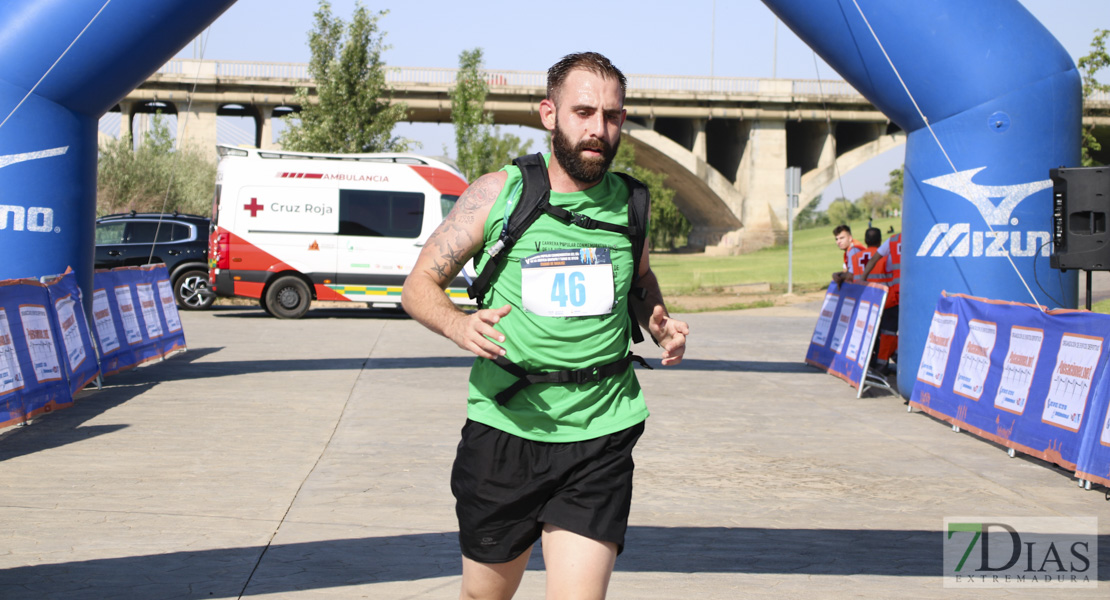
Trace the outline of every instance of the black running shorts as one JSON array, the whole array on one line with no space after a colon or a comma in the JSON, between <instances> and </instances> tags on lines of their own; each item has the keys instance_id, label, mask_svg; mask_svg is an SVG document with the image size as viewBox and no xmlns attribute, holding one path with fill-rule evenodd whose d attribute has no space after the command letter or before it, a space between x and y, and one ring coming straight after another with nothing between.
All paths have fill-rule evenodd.
<instances>
[{"instance_id":1,"label":"black running shorts","mask_svg":"<svg viewBox=\"0 0 1110 600\"><path fill-rule=\"evenodd\" d=\"M501 563L511 561L532 546L540 536L545 522L598 541L615 543L622 552L631 500L633 468L632 450L644 429L642 422L625 430L591 440L567 443L549 443L527 440L468 419L463 428L451 479L460 531L459 536L462 555L482 563Z\"/></svg>"}]
</instances>

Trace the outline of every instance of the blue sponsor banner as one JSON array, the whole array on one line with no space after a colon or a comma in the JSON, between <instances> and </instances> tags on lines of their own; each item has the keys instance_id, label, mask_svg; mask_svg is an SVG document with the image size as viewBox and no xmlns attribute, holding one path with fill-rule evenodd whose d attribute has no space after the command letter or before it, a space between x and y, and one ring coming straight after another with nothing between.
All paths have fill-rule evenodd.
<instances>
[{"instance_id":1,"label":"blue sponsor banner","mask_svg":"<svg viewBox=\"0 0 1110 600\"><path fill-rule=\"evenodd\" d=\"M117 275L115 271L99 270L94 273L92 308L94 325L101 361L101 369L104 376L112 375L133 368L137 362L131 348L141 343L142 338L137 319L134 315L132 299L127 305L128 311L122 313L119 301L121 291L117 289ZM129 287L124 285L127 291L130 299ZM124 318L125 313L129 318Z\"/></svg>"},{"instance_id":2,"label":"blue sponsor banner","mask_svg":"<svg viewBox=\"0 0 1110 600\"><path fill-rule=\"evenodd\" d=\"M808 349L805 362L842 379L859 389L863 383L876 337L887 290L885 286L879 284L831 283L828 289Z\"/></svg>"},{"instance_id":3,"label":"blue sponsor banner","mask_svg":"<svg viewBox=\"0 0 1110 600\"><path fill-rule=\"evenodd\" d=\"M57 329L58 349L66 359L62 362L69 383L70 395L74 396L99 375L99 368L82 300L82 293L72 269L67 269L66 273L48 282L47 287L54 313Z\"/></svg>"},{"instance_id":4,"label":"blue sponsor banner","mask_svg":"<svg viewBox=\"0 0 1110 600\"><path fill-rule=\"evenodd\" d=\"M137 267L123 267L112 270L115 279L114 292L115 298L125 333L125 339L134 358L134 366L162 358L161 339L164 333L152 283L146 271Z\"/></svg>"},{"instance_id":5,"label":"blue sponsor banner","mask_svg":"<svg viewBox=\"0 0 1110 600\"><path fill-rule=\"evenodd\" d=\"M1106 434L1107 390L1107 344L1110 340L1110 316L1066 309L1044 311L1031 305L975 298L958 294L943 294L937 303L931 321L911 398L911 405L987 439L1078 472L1093 473L1105 480L1110 474L1110 434Z\"/></svg>"},{"instance_id":6,"label":"blue sponsor banner","mask_svg":"<svg viewBox=\"0 0 1110 600\"><path fill-rule=\"evenodd\" d=\"M0 280L0 427L21 423L38 415L72 404L74 396L100 373L111 375L185 348L184 330L174 300L168 275L164 264L145 268L124 268L111 271L97 271L94 276L92 330L83 307L82 293L72 269L41 284L35 280ZM94 338L100 353L100 365L93 345Z\"/></svg>"},{"instance_id":7,"label":"blue sponsor banner","mask_svg":"<svg viewBox=\"0 0 1110 600\"><path fill-rule=\"evenodd\" d=\"M50 298L46 286L34 280L10 280L0 282L0 425L12 425L72 403L62 364L63 357L59 354Z\"/></svg>"},{"instance_id":8,"label":"blue sponsor banner","mask_svg":"<svg viewBox=\"0 0 1110 600\"><path fill-rule=\"evenodd\" d=\"M1090 412L1091 426L1087 433L1077 461L1076 474L1081 479L1097 482L1110 488L1110 377L1102 376L1094 389L1092 405Z\"/></svg>"},{"instance_id":9,"label":"blue sponsor banner","mask_svg":"<svg viewBox=\"0 0 1110 600\"><path fill-rule=\"evenodd\" d=\"M162 332L157 344L162 355L164 356L186 348L183 326L181 321L168 272L164 263L142 267L144 275L142 284L149 284L156 306ZM143 296L147 293L144 287Z\"/></svg>"}]
</instances>

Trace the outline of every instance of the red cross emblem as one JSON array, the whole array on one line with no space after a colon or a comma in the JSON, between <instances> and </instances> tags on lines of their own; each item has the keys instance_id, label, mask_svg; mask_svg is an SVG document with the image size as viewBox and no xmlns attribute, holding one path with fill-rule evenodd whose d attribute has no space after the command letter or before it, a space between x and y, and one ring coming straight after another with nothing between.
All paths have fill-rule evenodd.
<instances>
[{"instance_id":1,"label":"red cross emblem","mask_svg":"<svg viewBox=\"0 0 1110 600\"><path fill-rule=\"evenodd\" d=\"M257 202L257 198L252 198L250 204L245 204L244 208L250 211L252 218L256 216L257 212L262 211L264 207Z\"/></svg>"}]
</instances>

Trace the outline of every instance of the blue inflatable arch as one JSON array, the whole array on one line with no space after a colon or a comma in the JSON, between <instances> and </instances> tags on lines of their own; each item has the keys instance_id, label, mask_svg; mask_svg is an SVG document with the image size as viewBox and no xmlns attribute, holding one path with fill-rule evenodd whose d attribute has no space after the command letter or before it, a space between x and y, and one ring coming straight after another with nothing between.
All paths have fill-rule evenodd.
<instances>
[{"instance_id":1,"label":"blue inflatable arch","mask_svg":"<svg viewBox=\"0 0 1110 600\"><path fill-rule=\"evenodd\" d=\"M830 65L907 134L904 192L898 389L904 396L910 396L936 302L942 290L990 298L1075 308L1077 299L1077 274L1051 271L1048 258L1051 248L1051 167L1078 166L1081 113L1080 75L1064 48L1017 0L936 0L925 2L879 0L764 0L765 4Z\"/></svg>"},{"instance_id":2,"label":"blue inflatable arch","mask_svg":"<svg viewBox=\"0 0 1110 600\"><path fill-rule=\"evenodd\" d=\"M1051 273L1048 262L1051 211L1047 169L1078 164L1081 101L1079 73L1063 48L1017 0L935 0L931 2L892 2L888 0L763 0L767 5L827 62L908 134L905 179L899 390L909 396L936 299L942 290L999 299L1076 306L1076 273ZM72 265L88 298L92 274L98 119L232 4L235 0L6 0L0 8L0 130L0 270L0 279L59 273Z\"/></svg>"},{"instance_id":3,"label":"blue inflatable arch","mask_svg":"<svg viewBox=\"0 0 1110 600\"><path fill-rule=\"evenodd\" d=\"M72 265L87 301L91 298L96 197L97 131L98 118L147 78L224 11L235 0L5 0L0 3L0 117L0 258L0 279L31 277L62 273Z\"/></svg>"}]
</instances>

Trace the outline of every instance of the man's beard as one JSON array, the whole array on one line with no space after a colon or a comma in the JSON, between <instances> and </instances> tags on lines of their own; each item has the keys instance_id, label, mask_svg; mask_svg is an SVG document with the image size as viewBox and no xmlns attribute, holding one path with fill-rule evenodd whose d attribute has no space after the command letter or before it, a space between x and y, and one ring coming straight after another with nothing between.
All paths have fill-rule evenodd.
<instances>
[{"instance_id":1,"label":"man's beard","mask_svg":"<svg viewBox=\"0 0 1110 600\"><path fill-rule=\"evenodd\" d=\"M557 122L552 136L553 144L553 151L556 159L566 172L574 179L583 183L597 183L607 171L619 147L620 142L619 137L615 144L611 146L605 141L595 138L587 138L572 147ZM583 157L582 152L588 149L601 151L601 156L595 156Z\"/></svg>"}]
</instances>

